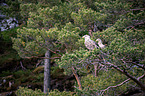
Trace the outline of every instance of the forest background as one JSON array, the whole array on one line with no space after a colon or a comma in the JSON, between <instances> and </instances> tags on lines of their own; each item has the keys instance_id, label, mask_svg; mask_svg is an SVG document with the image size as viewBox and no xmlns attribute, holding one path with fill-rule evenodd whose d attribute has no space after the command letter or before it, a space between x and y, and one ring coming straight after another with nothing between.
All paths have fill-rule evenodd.
<instances>
[{"instance_id":1,"label":"forest background","mask_svg":"<svg viewBox=\"0 0 145 96\"><path fill-rule=\"evenodd\" d=\"M145 27L145 0L72 0L5 0L1 1L1 14L6 15L5 19L1 17L1 27L5 25L2 21L10 17L15 17L17 21L12 20L20 26L11 29L9 24L6 26L7 30L0 32L1 37L0 40L0 80L0 92L14 91L15 94L23 96L32 94L35 95L44 95L47 93L43 93L44 77L44 64L46 59L50 60L51 67L50 78L51 76L50 86L49 95L74 95L78 96L83 95L100 95L113 96L118 95L127 96L137 94L137 96L144 94L145 90ZM90 51L91 50L86 49L82 36L87 34L91 36L91 39L95 41L99 37L106 46L104 49L98 49ZM97 66L97 76L94 76L95 72L94 66ZM45 57L48 50L51 57L47 58ZM8 5L2 5L4 3Z\"/></svg>"}]
</instances>

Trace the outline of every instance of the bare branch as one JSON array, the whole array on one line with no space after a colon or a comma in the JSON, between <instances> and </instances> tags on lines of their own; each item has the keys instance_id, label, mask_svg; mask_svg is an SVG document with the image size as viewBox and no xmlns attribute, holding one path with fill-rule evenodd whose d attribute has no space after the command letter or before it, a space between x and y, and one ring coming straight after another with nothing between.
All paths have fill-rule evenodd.
<instances>
[{"instance_id":1,"label":"bare branch","mask_svg":"<svg viewBox=\"0 0 145 96\"><path fill-rule=\"evenodd\" d=\"M131 75L126 71L121 69L117 66L109 62L105 63L108 65L109 65L114 68L118 71L122 73L132 80L141 87L142 90L145 91L145 85L140 81L138 79Z\"/></svg>"},{"instance_id":2,"label":"bare branch","mask_svg":"<svg viewBox=\"0 0 145 96\"><path fill-rule=\"evenodd\" d=\"M62 57L54 57L52 58L44 57L32 56L30 57L23 57L29 59L33 58L37 58L46 59L58 59Z\"/></svg>"},{"instance_id":3,"label":"bare branch","mask_svg":"<svg viewBox=\"0 0 145 96\"><path fill-rule=\"evenodd\" d=\"M141 8L137 9L129 9L132 11L143 10L145 10L145 8Z\"/></svg>"},{"instance_id":4,"label":"bare branch","mask_svg":"<svg viewBox=\"0 0 145 96\"><path fill-rule=\"evenodd\" d=\"M58 54L59 56L62 56L59 53L57 53L54 51L46 47L45 47L48 50L56 54ZM42 47L44 47L44 46L42 46L42 43L40 43L37 40L35 40ZM44 45L44 44L43 44Z\"/></svg>"},{"instance_id":5,"label":"bare branch","mask_svg":"<svg viewBox=\"0 0 145 96\"><path fill-rule=\"evenodd\" d=\"M143 74L143 75L137 78L137 80L141 79L141 78L145 77L145 74Z\"/></svg>"},{"instance_id":6,"label":"bare branch","mask_svg":"<svg viewBox=\"0 0 145 96\"><path fill-rule=\"evenodd\" d=\"M102 94L107 90L111 88L113 88L118 87L122 85L128 81L130 80L130 78L126 80L119 84L114 86L110 86L107 88L103 90L101 90L102 92Z\"/></svg>"},{"instance_id":7,"label":"bare branch","mask_svg":"<svg viewBox=\"0 0 145 96\"><path fill-rule=\"evenodd\" d=\"M54 51L47 47L46 46L46 45L39 42L34 38L32 36L31 38L36 41L37 44L40 44L38 45L42 47L46 47L45 48L53 53L58 54L60 56L62 55ZM30 38L29 36L28 38ZM42 46L42 45L43 45L44 46Z\"/></svg>"},{"instance_id":8,"label":"bare branch","mask_svg":"<svg viewBox=\"0 0 145 96\"><path fill-rule=\"evenodd\" d=\"M144 64L138 64L135 62L130 61L126 61L122 59L120 59L121 61L127 63L131 63L143 69L144 71L145 69Z\"/></svg>"},{"instance_id":9,"label":"bare branch","mask_svg":"<svg viewBox=\"0 0 145 96\"><path fill-rule=\"evenodd\" d=\"M77 76L77 71L75 70L73 66L72 65L72 70L73 74L75 77L79 86L79 89L82 90L81 80L80 79L78 75Z\"/></svg>"},{"instance_id":10,"label":"bare branch","mask_svg":"<svg viewBox=\"0 0 145 96\"><path fill-rule=\"evenodd\" d=\"M21 60L20 63L23 70L27 70L26 69L23 65Z\"/></svg>"},{"instance_id":11,"label":"bare branch","mask_svg":"<svg viewBox=\"0 0 145 96\"><path fill-rule=\"evenodd\" d=\"M111 88L115 88L120 86L129 81L130 79L130 78L126 80L119 84L114 86L110 86L103 90L101 90L103 96L103 93L107 90ZM144 73L143 75L137 78L138 80L144 77L145 75Z\"/></svg>"},{"instance_id":12,"label":"bare branch","mask_svg":"<svg viewBox=\"0 0 145 96\"><path fill-rule=\"evenodd\" d=\"M135 65L136 65L141 68L145 70L145 65L144 67L145 64L143 65L138 64L134 62L131 62Z\"/></svg>"},{"instance_id":13,"label":"bare branch","mask_svg":"<svg viewBox=\"0 0 145 96\"><path fill-rule=\"evenodd\" d=\"M132 25L127 27L127 30L129 28L133 29L135 26L140 25L145 23L145 21L137 23L136 23Z\"/></svg>"},{"instance_id":14,"label":"bare branch","mask_svg":"<svg viewBox=\"0 0 145 96\"><path fill-rule=\"evenodd\" d=\"M36 67L38 67L38 65L44 60L42 59L37 61L39 62L36 64Z\"/></svg>"}]
</instances>

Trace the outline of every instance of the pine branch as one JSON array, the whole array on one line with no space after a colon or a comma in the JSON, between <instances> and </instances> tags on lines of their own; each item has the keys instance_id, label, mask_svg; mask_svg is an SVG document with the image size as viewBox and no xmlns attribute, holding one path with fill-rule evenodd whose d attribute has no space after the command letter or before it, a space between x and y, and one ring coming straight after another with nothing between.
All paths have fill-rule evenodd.
<instances>
[{"instance_id":1,"label":"pine branch","mask_svg":"<svg viewBox=\"0 0 145 96\"><path fill-rule=\"evenodd\" d=\"M36 67L38 67L38 66L43 60L42 59L37 61L39 62L36 64Z\"/></svg>"},{"instance_id":2,"label":"pine branch","mask_svg":"<svg viewBox=\"0 0 145 96\"><path fill-rule=\"evenodd\" d=\"M143 69L144 71L145 69L144 63L143 65L141 64L139 64L135 62L131 61L126 61L122 59L120 59L121 61L127 63L131 63Z\"/></svg>"},{"instance_id":3,"label":"pine branch","mask_svg":"<svg viewBox=\"0 0 145 96\"><path fill-rule=\"evenodd\" d=\"M145 10L145 8L141 8L137 9L129 9L132 11L143 10Z\"/></svg>"},{"instance_id":4,"label":"pine branch","mask_svg":"<svg viewBox=\"0 0 145 96\"><path fill-rule=\"evenodd\" d=\"M101 93L102 96L104 92L109 89L112 88L118 87L122 85L128 81L130 80L130 78L126 80L119 84L114 86L110 86L107 88L103 90L100 91L102 91L102 95Z\"/></svg>"},{"instance_id":5,"label":"pine branch","mask_svg":"<svg viewBox=\"0 0 145 96\"><path fill-rule=\"evenodd\" d=\"M145 77L145 74L143 74L143 75L137 78L137 80L139 80L144 77Z\"/></svg>"},{"instance_id":6,"label":"pine branch","mask_svg":"<svg viewBox=\"0 0 145 96\"><path fill-rule=\"evenodd\" d=\"M32 36L31 38L36 41L37 44L39 44L39 46L44 47L51 52L59 55L60 56L62 55L54 51L47 47L46 46L46 45L41 43L34 38ZM30 36L27 37L30 38Z\"/></svg>"},{"instance_id":7,"label":"pine branch","mask_svg":"<svg viewBox=\"0 0 145 96\"><path fill-rule=\"evenodd\" d=\"M136 26L141 25L145 23L145 21L141 21L143 22L139 22L127 27L127 29L130 28L132 29Z\"/></svg>"},{"instance_id":8,"label":"pine branch","mask_svg":"<svg viewBox=\"0 0 145 96\"><path fill-rule=\"evenodd\" d=\"M121 83L114 86L110 86L103 90L101 90L102 94L101 95L103 95L103 93L107 90L111 88L115 88L120 86L129 81L130 79L131 78L127 79ZM144 77L145 75L144 73L143 75L137 78L138 80Z\"/></svg>"},{"instance_id":9,"label":"pine branch","mask_svg":"<svg viewBox=\"0 0 145 96\"><path fill-rule=\"evenodd\" d=\"M46 59L58 59L62 57L54 57L52 58L44 57L32 56L30 57L23 57L29 59L33 58L37 58Z\"/></svg>"},{"instance_id":10,"label":"pine branch","mask_svg":"<svg viewBox=\"0 0 145 96\"><path fill-rule=\"evenodd\" d=\"M72 65L72 70L73 74L75 77L79 86L79 89L82 90L81 80L80 79L78 75L77 76L77 71L75 70L73 66Z\"/></svg>"},{"instance_id":11,"label":"pine branch","mask_svg":"<svg viewBox=\"0 0 145 96\"><path fill-rule=\"evenodd\" d=\"M131 75L126 71L121 69L117 66L109 62L105 63L108 65L109 65L114 68L118 71L125 75L132 80L141 87L142 90L145 91L145 85L140 81L138 79ZM143 75L143 77L144 77L144 76Z\"/></svg>"}]
</instances>

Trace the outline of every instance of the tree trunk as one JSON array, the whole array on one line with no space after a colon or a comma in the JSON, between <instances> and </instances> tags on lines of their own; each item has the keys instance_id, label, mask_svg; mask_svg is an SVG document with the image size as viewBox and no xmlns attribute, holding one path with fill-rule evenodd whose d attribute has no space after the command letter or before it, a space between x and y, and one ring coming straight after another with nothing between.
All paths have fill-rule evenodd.
<instances>
[{"instance_id":1,"label":"tree trunk","mask_svg":"<svg viewBox=\"0 0 145 96\"><path fill-rule=\"evenodd\" d=\"M45 63L44 61L45 64L44 69L44 93L45 93L49 92L47 91L50 90L50 59L45 59L44 58ZM50 58L50 51L47 51L45 54L45 56L46 58Z\"/></svg>"},{"instance_id":2,"label":"tree trunk","mask_svg":"<svg viewBox=\"0 0 145 96\"><path fill-rule=\"evenodd\" d=\"M95 62L94 66L94 70L95 76L96 78L99 74L99 73L101 66L97 63L99 62Z\"/></svg>"},{"instance_id":3,"label":"tree trunk","mask_svg":"<svg viewBox=\"0 0 145 96\"><path fill-rule=\"evenodd\" d=\"M99 76L98 75L98 65L96 64L94 65L95 77Z\"/></svg>"},{"instance_id":4,"label":"tree trunk","mask_svg":"<svg viewBox=\"0 0 145 96\"><path fill-rule=\"evenodd\" d=\"M79 89L82 90L82 87L80 79L77 74L75 69L74 68L73 66L72 69L73 74L75 77L79 86Z\"/></svg>"}]
</instances>

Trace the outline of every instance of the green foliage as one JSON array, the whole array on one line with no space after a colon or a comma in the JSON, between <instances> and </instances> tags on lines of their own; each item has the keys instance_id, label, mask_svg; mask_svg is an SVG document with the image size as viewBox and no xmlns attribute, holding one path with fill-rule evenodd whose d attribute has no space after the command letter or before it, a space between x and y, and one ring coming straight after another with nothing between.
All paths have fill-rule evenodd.
<instances>
[{"instance_id":1,"label":"green foliage","mask_svg":"<svg viewBox=\"0 0 145 96\"><path fill-rule=\"evenodd\" d=\"M51 70L52 78L62 77L61 76L63 77L64 75L63 71L64 73L64 70L59 68L59 66L57 66L53 67L55 66L51 67Z\"/></svg>"},{"instance_id":2,"label":"green foliage","mask_svg":"<svg viewBox=\"0 0 145 96\"><path fill-rule=\"evenodd\" d=\"M43 28L41 27L48 29L53 27L56 26L60 28L64 26L66 23L70 22L71 17L70 16L71 9L69 8L67 3L62 3L64 4L61 4L57 6L50 7L50 6L45 7L39 6L40 4L35 5L37 6L36 9L38 10L34 11L36 10L31 11L31 9L29 13L29 11L27 11L29 14L28 13L29 17L27 22L28 26L27 24L28 27L39 28ZM23 10L22 12L24 12Z\"/></svg>"},{"instance_id":3,"label":"green foliage","mask_svg":"<svg viewBox=\"0 0 145 96\"><path fill-rule=\"evenodd\" d=\"M70 23L67 23L65 27L60 30L57 28L52 28L47 31L48 30L42 29L37 29L27 28L23 27L23 29L18 29L17 32L17 38L12 38L13 43L14 41L13 48L17 50L19 55L24 58L25 57L29 57L34 56L43 55L47 49L48 48L52 50L55 50L56 47L58 49L63 47L64 45L66 49L67 48L68 51L75 50L73 49L79 48L80 44L78 39L80 38L79 34L80 30L79 28L74 26ZM55 43L55 42L59 42L60 43Z\"/></svg>"},{"instance_id":4,"label":"green foliage","mask_svg":"<svg viewBox=\"0 0 145 96\"><path fill-rule=\"evenodd\" d=\"M37 0L33 0L29 1L30 0L26 1L28 0L19 0L19 2L21 2L20 6L21 12L20 10L21 15L23 18L23 20L27 20L29 18L30 19L32 15L34 19L34 15L32 14L39 15L37 14L41 14L42 10L40 11L38 11L38 9L45 8L49 6L50 7L52 7L56 4L57 5L61 3L61 1L59 0L54 0L56 1L52 0L48 0L50 1L44 0L40 0L42 1ZM39 16L35 17L37 18Z\"/></svg>"},{"instance_id":5,"label":"green foliage","mask_svg":"<svg viewBox=\"0 0 145 96\"><path fill-rule=\"evenodd\" d=\"M24 4L29 3L39 4L38 3L44 4L49 3L49 5L54 6L55 5L59 5L57 4L61 3L61 0L30 0L32 1L26 0L18 0L19 2L23 4L24 2Z\"/></svg>"},{"instance_id":6,"label":"green foliage","mask_svg":"<svg viewBox=\"0 0 145 96\"><path fill-rule=\"evenodd\" d=\"M16 33L17 28L10 29L9 27L11 26L8 25L12 25L11 24L16 22L17 21L12 21L11 22L12 18L17 18L15 19L19 20L21 19L19 11L20 11L19 7L20 3L19 4L18 0L2 0L0 4L0 9L1 11L0 16L1 14L0 21L1 22L0 25L1 28L4 24L8 29L7 31L2 31L1 29L0 34L0 62L1 60L0 64L1 68L3 68L8 65L5 65L10 63L11 64L13 62L15 62L15 60L19 60L20 59L17 53L14 49L13 50L11 46L12 44L11 37L15 37L17 33L17 31ZM8 23L8 20L6 19L11 18L11 21L10 19L9 24L6 24L7 21ZM10 27L15 26L15 24L14 24ZM3 22L1 21L4 20Z\"/></svg>"},{"instance_id":7,"label":"green foliage","mask_svg":"<svg viewBox=\"0 0 145 96\"><path fill-rule=\"evenodd\" d=\"M61 92L56 89L54 90L49 92L48 95L49 96L55 96L53 95L58 96L78 96L78 95L74 93L69 91L65 91Z\"/></svg>"},{"instance_id":8,"label":"green foliage","mask_svg":"<svg viewBox=\"0 0 145 96\"><path fill-rule=\"evenodd\" d=\"M97 31L99 32L94 33L94 37L100 38L104 40L108 43L108 47L105 49L103 50L109 51L110 55L119 57L120 58L124 58L122 57L126 58L131 59L131 58L135 60L139 60L140 57L140 59L142 58L143 60L144 56L144 51L143 53L144 49L142 46L144 46L144 36L145 36L143 32L143 30L124 30L124 32L123 33L117 30L119 29L112 27L111 27L101 32Z\"/></svg>"},{"instance_id":9,"label":"green foliage","mask_svg":"<svg viewBox=\"0 0 145 96\"><path fill-rule=\"evenodd\" d=\"M3 71L1 75L0 76L1 81L0 82L4 81L3 80L7 81L5 83L0 83L2 84L1 87L1 93L4 89L4 91L8 91L13 89L14 90L15 90L19 87L17 86L22 86L26 87L30 86L34 87L32 86L42 87L44 78L44 74L43 73L37 74L33 74L31 70L27 70L23 71L24 70L20 70L15 72L7 71ZM9 83L9 82L14 82L10 88Z\"/></svg>"},{"instance_id":10,"label":"green foliage","mask_svg":"<svg viewBox=\"0 0 145 96\"><path fill-rule=\"evenodd\" d=\"M130 3L126 3L126 1L118 0L109 0L111 1L105 0L101 2L100 0L97 0L97 2L95 2L95 4L97 11L101 12L102 13L106 13L107 15L107 21L108 23L112 23L117 20L120 16L121 15L125 12L123 11L127 11L130 7Z\"/></svg>"},{"instance_id":11,"label":"green foliage","mask_svg":"<svg viewBox=\"0 0 145 96\"><path fill-rule=\"evenodd\" d=\"M39 66L33 70L33 73L38 73L44 70L44 66Z\"/></svg>"},{"instance_id":12,"label":"green foliage","mask_svg":"<svg viewBox=\"0 0 145 96\"><path fill-rule=\"evenodd\" d=\"M59 67L64 69L64 73L70 75L73 67L77 72L77 74L82 75L82 73L88 74L87 66L91 67L93 62L97 59L99 59L99 63L103 63L104 58L108 62L110 62L115 65L122 69L127 68L126 71L135 77L139 77L144 72L137 67L134 67L134 62L143 65L143 61L145 57L145 47L144 21L145 13L144 9L142 9L144 5L144 1L137 1L137 5L134 0L132 2L124 0L85 0L87 1L79 0L67 0L59 1L55 3L44 0L39 3L39 0L29 3L25 0L25 4L21 4L21 13L24 19L27 20L26 27L17 30L17 37L12 39L14 44L13 43L13 48L16 49L21 57L42 56L48 49L55 53L62 54L61 59L55 60ZM90 74L81 78L83 89L82 91L76 89L76 92L80 92L79 95L92 95L101 94L101 91L109 86L115 85L127 79L124 75L120 74L112 69L110 69L106 72L102 72L99 77L95 77ZM103 44L107 44L106 48L89 51L84 49L83 39L81 39L81 36L87 33L90 29L93 30L92 35L93 40L99 39L103 40ZM105 91L104 95L118 95L128 89L128 83L117 88L112 88L107 91ZM55 90L49 93L52 94L57 94L70 95L70 93L60 92ZM38 79L42 78L40 75ZM108 54L105 57L104 54ZM136 74L140 73L140 75Z\"/></svg>"},{"instance_id":13,"label":"green foliage","mask_svg":"<svg viewBox=\"0 0 145 96\"><path fill-rule=\"evenodd\" d=\"M35 89L34 92L32 89L24 88L26 87L21 87L16 91L16 95L19 96L39 96L37 95L46 96L79 96L77 95L76 94L69 91L67 92L65 91L61 92L56 89L52 91L49 92L48 95L44 93L40 90L39 89Z\"/></svg>"},{"instance_id":14,"label":"green foliage","mask_svg":"<svg viewBox=\"0 0 145 96\"><path fill-rule=\"evenodd\" d=\"M109 45L111 41L118 37L122 37L121 31L120 33L117 29L116 31L116 28L112 27L111 27L107 28L108 29L101 31L103 32L98 31L93 33L93 35L95 38L95 39L99 38L106 41L107 43L108 41L108 45Z\"/></svg>"},{"instance_id":15,"label":"green foliage","mask_svg":"<svg viewBox=\"0 0 145 96\"><path fill-rule=\"evenodd\" d=\"M15 42L13 46L13 48L15 48L18 52L18 54L22 57L37 56L39 53L44 54L46 49L44 49L38 45L40 44L36 42L41 41L42 43L45 42L43 38L41 37L40 32L42 30L37 29L33 30L33 29L24 28L22 29L18 29L17 37L19 38L12 38L12 41ZM37 40L39 41L34 41L34 39Z\"/></svg>"},{"instance_id":16,"label":"green foliage","mask_svg":"<svg viewBox=\"0 0 145 96\"><path fill-rule=\"evenodd\" d=\"M83 30L89 29L93 23L94 24L97 20L99 22L100 21L104 22L101 20L103 20L107 17L106 16L105 14L100 14L100 13L95 11L91 9L81 8L83 9L81 9L76 13L77 12L72 12L71 16L74 20L74 24L77 26L78 26Z\"/></svg>"},{"instance_id":17,"label":"green foliage","mask_svg":"<svg viewBox=\"0 0 145 96\"><path fill-rule=\"evenodd\" d=\"M70 74L71 74L71 70L73 66L79 73L83 72L86 73L87 71L85 67L87 66L84 64L83 63L83 59L84 61L85 57L89 55L89 52L87 50L81 49L82 50L77 50L70 54L68 53L63 54L63 57L62 55L61 60L56 60L56 62L59 66L59 67L64 69L64 73L67 74L65 73Z\"/></svg>"},{"instance_id":18,"label":"green foliage","mask_svg":"<svg viewBox=\"0 0 145 96\"><path fill-rule=\"evenodd\" d=\"M81 47L76 44L77 43L79 38L80 38L79 34L80 32L80 28L78 27L73 26L71 23L67 23L65 27L63 28L61 28L63 29L59 31L58 37L58 41L60 41L62 45L63 43L68 50L73 50L78 48Z\"/></svg>"},{"instance_id":19,"label":"green foliage","mask_svg":"<svg viewBox=\"0 0 145 96\"><path fill-rule=\"evenodd\" d=\"M24 20L28 18L29 16L29 12L36 12L37 8L40 8L36 6L38 5L31 3L28 4L20 4L20 6L21 12L20 10L21 14L21 15L24 19Z\"/></svg>"},{"instance_id":20,"label":"green foliage","mask_svg":"<svg viewBox=\"0 0 145 96\"><path fill-rule=\"evenodd\" d=\"M111 88L108 90L104 92L104 95L103 93L102 95L103 91L101 91L109 87L110 86L114 86L118 84L120 84L120 82L122 82L127 79L127 78L122 75L124 74L119 74L119 73L113 70L108 70L110 71L102 71L100 72L100 76L98 77L96 77L90 74L81 78L81 81L83 89L84 90L80 91L82 96L83 95L94 95L92 96L96 95L103 96L101 95L105 96L103 95L107 96L110 95L108 96L112 95L114 96L118 95L128 89L132 82L130 83L131 82L127 82L121 86L113 88ZM76 87L78 86L77 84Z\"/></svg>"},{"instance_id":21,"label":"green foliage","mask_svg":"<svg viewBox=\"0 0 145 96\"><path fill-rule=\"evenodd\" d=\"M132 20L128 19L124 18L126 19L121 19L116 21L114 25L113 25L117 30L122 31L125 29L126 29L126 27L131 25L132 24ZM118 27L118 25L119 25L119 26Z\"/></svg>"},{"instance_id":22,"label":"green foliage","mask_svg":"<svg viewBox=\"0 0 145 96\"><path fill-rule=\"evenodd\" d=\"M13 75L17 78L25 76L30 76L28 75L32 72L29 70L25 71L21 70L18 71L13 73Z\"/></svg>"},{"instance_id":23,"label":"green foliage","mask_svg":"<svg viewBox=\"0 0 145 96\"><path fill-rule=\"evenodd\" d=\"M30 89L22 87L21 87L15 92L17 96L30 96L43 95L47 95L41 91L42 90L37 89L36 88L34 92L32 89Z\"/></svg>"},{"instance_id":24,"label":"green foliage","mask_svg":"<svg viewBox=\"0 0 145 96\"><path fill-rule=\"evenodd\" d=\"M0 62L1 60L0 65L3 66L5 65L3 64L6 64L16 60L19 60L20 58L16 51L10 47L11 48L3 48L5 47L4 44L1 48L1 50L6 50L4 54L0 55Z\"/></svg>"},{"instance_id":25,"label":"green foliage","mask_svg":"<svg viewBox=\"0 0 145 96\"><path fill-rule=\"evenodd\" d=\"M87 69L88 65L90 67L92 67L93 64L90 64L94 62L94 60L99 53L99 50L97 50L89 51L82 48L78 49L80 50L75 50L75 51L71 53L67 53L63 54L63 55L59 61L59 59L54 61L56 61L56 62L59 66L59 67L64 69L64 73L67 74L72 74L72 67L74 67L78 74L84 75L85 74L89 72L89 70L90 70L92 69Z\"/></svg>"},{"instance_id":26,"label":"green foliage","mask_svg":"<svg viewBox=\"0 0 145 96\"><path fill-rule=\"evenodd\" d=\"M16 28L5 31L2 31L1 34L3 39L5 43L11 43L11 37L16 37L18 27Z\"/></svg>"},{"instance_id":27,"label":"green foliage","mask_svg":"<svg viewBox=\"0 0 145 96\"><path fill-rule=\"evenodd\" d=\"M20 18L22 18L18 15L20 15L19 12L20 11L19 7L20 3L19 4L18 0L13 0L15 1L11 0L5 0L5 3L9 6L4 5L6 6L0 6L1 13L4 15L6 15L12 17L16 17L17 19ZM16 13L17 13L17 14L16 15ZM21 19L19 19L19 20L20 20Z\"/></svg>"},{"instance_id":28,"label":"green foliage","mask_svg":"<svg viewBox=\"0 0 145 96\"><path fill-rule=\"evenodd\" d=\"M49 42L56 41L60 44L56 43L50 44L50 46L54 46L62 49L62 46L66 46L64 47L68 49L66 50L73 50L75 47L76 49L80 46L78 44L82 45L82 41L78 35L82 35L84 31L88 31L95 23L98 28L100 27L98 26L110 26L107 24L114 24L113 27L108 28L102 32L96 32L94 36L97 37L103 36L102 37L109 45L111 42L111 40L115 40L113 39L117 37L122 37L123 35L121 32L129 26L134 21L132 21L135 17L135 16L140 14L140 12L136 14L130 15L128 15L132 12L126 12L128 13L123 12L129 10L131 3L126 3L123 1L118 0L114 1L101 1L97 0L99 1L94 1L97 8L93 8L96 10L92 10L91 8L87 8L85 4L90 5L89 2L75 1L59 3L58 5L54 6L49 6L49 4L37 3L21 4L21 12L23 12L27 16L23 15L23 17L29 17L27 23L27 27L32 28L30 33L28 34L30 35L34 35L28 38L36 41L26 42L25 41L27 40L19 40L13 39L14 43L15 41L14 48L18 51L20 51L20 48L16 47L16 45L22 45L20 46L27 48L24 50L23 48L23 52L25 52L22 57L29 54L31 54L27 52L32 51L31 55L35 55L35 56L41 53L44 54L45 50L41 48L40 47L37 43L40 42L44 44L48 39L46 39L49 34L50 38L49 36ZM107 23L106 20L111 20L112 16L114 18L113 21ZM25 35L29 33L25 32L29 30L19 30L24 33L21 34L27 33ZM126 14L125 17L120 14L120 12ZM126 43L123 45L121 45L120 49L124 47ZM72 26L74 26L74 29L73 29L69 28ZM40 33L37 31L39 30L34 28L39 28ZM113 5L117 7L109 6L113 4ZM23 36L19 36L17 37L23 38ZM130 17L126 19L127 16L132 16ZM29 49L35 49L36 51L31 50ZM112 46L114 47L114 45L112 41ZM93 4L93 1L91 1L91 4ZM117 44L124 43L122 42L121 42ZM69 29L65 27L67 27L68 25ZM52 27L56 27L52 29L51 30ZM47 29L45 30L40 30L42 29ZM68 22L72 22L73 23L68 23ZM77 46L72 46L72 45L76 45ZM36 32L35 36L34 32ZM117 42L119 41L115 41L113 42ZM22 52L20 53L18 54L22 54ZM141 13L143 14L142 10ZM17 43L22 42L19 44ZM123 11L120 10L125 10Z\"/></svg>"},{"instance_id":29,"label":"green foliage","mask_svg":"<svg viewBox=\"0 0 145 96\"><path fill-rule=\"evenodd\" d=\"M129 41L131 41L131 45L134 46L142 46L144 44L145 38L144 40L145 35L144 30L140 29L141 30L137 29L139 30L125 30L124 34L125 38Z\"/></svg>"},{"instance_id":30,"label":"green foliage","mask_svg":"<svg viewBox=\"0 0 145 96\"><path fill-rule=\"evenodd\" d=\"M22 70L12 73L13 77L14 75L14 82L15 80L16 84L21 83L21 85L26 86L29 84L33 84L32 85L35 83L41 83L42 84L44 76L42 73L38 74L33 74L31 70L23 71Z\"/></svg>"},{"instance_id":31,"label":"green foliage","mask_svg":"<svg viewBox=\"0 0 145 96\"><path fill-rule=\"evenodd\" d=\"M2 71L2 74L0 74L0 77L2 77L6 76L11 75L11 72L9 71Z\"/></svg>"}]
</instances>

